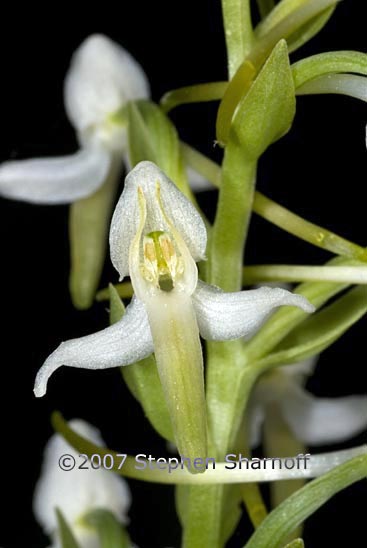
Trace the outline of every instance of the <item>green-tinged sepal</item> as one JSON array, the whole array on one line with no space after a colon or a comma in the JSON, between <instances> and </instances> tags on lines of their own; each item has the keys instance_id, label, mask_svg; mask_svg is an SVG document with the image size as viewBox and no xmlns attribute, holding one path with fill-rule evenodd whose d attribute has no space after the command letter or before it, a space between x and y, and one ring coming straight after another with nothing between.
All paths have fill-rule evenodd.
<instances>
[{"instance_id":1,"label":"green-tinged sepal","mask_svg":"<svg viewBox=\"0 0 367 548\"><path fill-rule=\"evenodd\" d=\"M71 270L69 283L72 300L75 307L79 309L86 309L92 306L105 260L107 244L107 239L112 210L117 190L122 163L121 158L114 158L108 177L100 189L92 195L71 205L69 221L69 231L71 251Z\"/></svg>"},{"instance_id":2,"label":"green-tinged sepal","mask_svg":"<svg viewBox=\"0 0 367 548\"><path fill-rule=\"evenodd\" d=\"M159 434L167 440L174 441L174 437L172 429L171 421L157 370L156 362L153 355L137 363L127 366L121 368L122 375L129 389L136 399L140 402L145 414L152 425ZM111 285L109 286L110 306L110 323L113 324L120 320L124 313L125 308L115 288Z\"/></svg>"},{"instance_id":3,"label":"green-tinged sepal","mask_svg":"<svg viewBox=\"0 0 367 548\"><path fill-rule=\"evenodd\" d=\"M56 509L57 518L59 535L60 535L61 545L62 548L81 548L74 536L61 511L58 509Z\"/></svg>"},{"instance_id":4,"label":"green-tinged sepal","mask_svg":"<svg viewBox=\"0 0 367 548\"><path fill-rule=\"evenodd\" d=\"M295 90L289 60L286 42L282 40L276 46L246 96L241 100L232 123L228 139L233 142L238 140L243 154L249 160L257 160L267 147L286 133L290 129L295 113Z\"/></svg>"},{"instance_id":5,"label":"green-tinged sepal","mask_svg":"<svg viewBox=\"0 0 367 548\"><path fill-rule=\"evenodd\" d=\"M286 42L282 39L275 47L253 84L237 105L235 102L224 112L223 108L230 86L225 95L218 113L217 126L217 136L219 141L226 142L231 139L237 138L242 147L244 155L249 159L257 160L270 144L278 139L289 130L295 114L295 91ZM235 115L232 121L232 114L236 111Z\"/></svg>"},{"instance_id":6,"label":"green-tinged sepal","mask_svg":"<svg viewBox=\"0 0 367 548\"><path fill-rule=\"evenodd\" d=\"M149 101L140 101L138 102L129 104L128 113L128 140L130 161L133 167L140 162L146 160L151 161L159 166L185 195L190 197L191 195L183 165L179 141L176 129L172 123L159 106Z\"/></svg>"},{"instance_id":7,"label":"green-tinged sepal","mask_svg":"<svg viewBox=\"0 0 367 548\"><path fill-rule=\"evenodd\" d=\"M96 509L83 516L83 522L89 527L94 529L98 535L100 544L100 548L131 548L131 542L128 534L125 529L117 519L112 512L102 509Z\"/></svg>"}]
</instances>

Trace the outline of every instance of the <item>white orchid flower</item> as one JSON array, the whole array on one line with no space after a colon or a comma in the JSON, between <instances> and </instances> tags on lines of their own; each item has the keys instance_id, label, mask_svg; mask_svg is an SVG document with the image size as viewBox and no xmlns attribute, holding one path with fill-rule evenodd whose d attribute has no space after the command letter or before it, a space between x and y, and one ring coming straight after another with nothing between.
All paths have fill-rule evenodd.
<instances>
[{"instance_id":1,"label":"white orchid flower","mask_svg":"<svg viewBox=\"0 0 367 548\"><path fill-rule=\"evenodd\" d=\"M131 503L131 496L127 482L119 476L102 468L98 469L85 469L81 470L76 466L73 470L63 471L58 464L61 457L66 454L75 458L77 463L80 461L79 454L58 434L54 434L48 442L45 449L41 475L36 486L33 504L34 513L45 534L53 540L52 548L61 548L57 518L55 510L59 508L81 548L96 548L100 546L96 532L83 523L83 517L91 511L98 509L109 510L122 523L127 523L127 512ZM73 430L97 444L103 446L103 441L98 430L84 421L76 419L69 422Z\"/></svg>"},{"instance_id":2,"label":"white orchid flower","mask_svg":"<svg viewBox=\"0 0 367 548\"><path fill-rule=\"evenodd\" d=\"M255 333L273 310L282 305L296 306L310 313L314 308L304 297L279 288L264 288L233 293L226 293L199 280L196 262L204 259L207 238L205 225L194 207L157 166L149 162L140 162L126 178L124 190L115 210L110 231L110 248L112 261L121 278L130 275L135 294L122 319L117 323L98 333L63 343L48 358L38 373L35 384L35 396L44 396L49 376L62 365L93 369L101 369L131 364L155 353L158 369L170 412L180 454L199 457L205 448L193 450L193 440L206 439L206 426L202 350L198 333L207 340L227 340L250 336ZM184 442L176 433L191 429Z\"/></svg>"},{"instance_id":3,"label":"white orchid flower","mask_svg":"<svg viewBox=\"0 0 367 548\"><path fill-rule=\"evenodd\" d=\"M265 415L267 406L276 404L280 411L283 419L296 439L308 446L314 446L338 443L347 439L351 438L367 428L367 396L351 396L335 398L320 398L312 395L304 387L305 380L312 375L317 361L317 356L301 363L279 367L269 374L261 378L255 388L249 406L251 447L257 447L261 442L261 429L265 419Z\"/></svg>"},{"instance_id":4,"label":"white orchid flower","mask_svg":"<svg viewBox=\"0 0 367 548\"><path fill-rule=\"evenodd\" d=\"M81 149L71 156L5 162L0 167L0 196L29 202L49 204L70 203L93 194L107 179L116 155L120 158L126 147L125 129L114 119L114 115L129 101L149 97L148 81L141 67L128 52L105 36L97 34L87 38L74 53L69 70L66 76L64 90L64 101L67 114L76 131Z\"/></svg>"}]
</instances>

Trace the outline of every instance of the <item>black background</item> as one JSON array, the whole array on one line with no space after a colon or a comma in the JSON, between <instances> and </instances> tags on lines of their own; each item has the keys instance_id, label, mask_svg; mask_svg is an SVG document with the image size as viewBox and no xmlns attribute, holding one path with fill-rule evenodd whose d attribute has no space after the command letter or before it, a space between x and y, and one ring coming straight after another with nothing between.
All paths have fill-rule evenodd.
<instances>
[{"instance_id":1,"label":"black background","mask_svg":"<svg viewBox=\"0 0 367 548\"><path fill-rule=\"evenodd\" d=\"M67 286L69 265L67 230L68 207L39 207L0 199L1 266L0 278L2 330L1 357L1 500L0 545L6 548L41 547L48 545L33 517L31 507L33 487L38 476L43 446L52 432L48 417L55 408L61 410L66 418L81 417L98 426L109 446L134 454L140 452L164 455L167 450L143 418L139 407L122 384L118 369L98 372L65 368L53 375L46 398L37 401L32 394L34 376L45 358L63 340L89 333L106 326L106 306L97 304L87 312L75 311L70 302ZM104 2L76 17L75 10L59 4L27 12L16 5L3 16L0 48L2 81L0 90L1 142L1 159L63 154L76 150L75 135L63 112L62 83L72 52L88 34L102 32L119 42L139 60L150 77L153 99L158 100L165 91L187 84L226 79L226 62L219 0L203 1L187 0L183 3L123 2L119 4ZM303 216L366 246L365 105L353 99L339 96L299 97L295 123L291 132L266 153L260 164L258 188ZM304 539L309 547L329 546L364 545L367 488L364 481L336 496L307 521ZM365 333L367 323L363 320L321 357L316 375L309 383L309 389L319 396L338 396L366 392ZM132 482L133 497L130 532L135 543L142 548L155 548L179 545L179 530L175 516L171 488ZM246 259L248 263L279 262L319 264L330 256L254 218L251 227ZM365 50L365 20L360 0L344 0L325 29L307 45L293 55L294 60L322 51L341 49ZM198 105L178 109L172 116L183 138L218 160L221 152L213 148L216 105ZM233 547L242 546L251 531L245 520L231 543ZM212 216L215 195L207 193L200 196L205 208ZM103 284L118 279L107 260ZM366 441L365 434L343 445L347 447Z\"/></svg>"}]
</instances>

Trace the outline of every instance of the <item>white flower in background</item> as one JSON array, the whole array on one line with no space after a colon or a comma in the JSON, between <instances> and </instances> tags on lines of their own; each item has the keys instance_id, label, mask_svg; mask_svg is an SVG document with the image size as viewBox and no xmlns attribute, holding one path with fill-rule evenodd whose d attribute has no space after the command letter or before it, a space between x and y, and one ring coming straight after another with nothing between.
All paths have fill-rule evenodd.
<instances>
[{"instance_id":1,"label":"white flower in background","mask_svg":"<svg viewBox=\"0 0 367 548\"><path fill-rule=\"evenodd\" d=\"M335 398L320 398L312 395L304 387L307 377L312 375L317 361L317 356L301 363L279 367L270 373L261 377L252 394L249 406L251 447L257 447L261 442L261 429L264 421L267 406L277 404L282 416L296 439L307 445L315 446L337 443L351 438L367 428L367 396L351 396Z\"/></svg>"},{"instance_id":2,"label":"white flower in background","mask_svg":"<svg viewBox=\"0 0 367 548\"><path fill-rule=\"evenodd\" d=\"M83 524L83 517L92 510L103 509L110 511L122 524L127 522L127 512L131 503L131 496L127 482L117 475L102 468L81 470L76 467L72 470L66 471L61 470L58 464L60 457L65 454L73 456L78 463L79 455L59 434L54 434L48 442L45 449L41 475L36 486L33 504L34 513L45 533L53 540L52 548L57 548L61 547L55 508L59 509L73 533L81 548L99 548L97 532ZM84 421L76 419L69 422L69 426L80 435L87 438L97 445L104 446L103 441L98 430Z\"/></svg>"},{"instance_id":3,"label":"white flower in background","mask_svg":"<svg viewBox=\"0 0 367 548\"><path fill-rule=\"evenodd\" d=\"M90 195L103 185L109 174L115 161L121 162L126 150L126 129L115 116L128 101L149 98L149 85L144 72L135 59L124 49L105 36L96 34L87 38L74 53L64 86L64 101L67 114L76 131L81 148L77 153L68 156L4 162L0 167L0 196L29 202L49 204L70 203Z\"/></svg>"}]
</instances>

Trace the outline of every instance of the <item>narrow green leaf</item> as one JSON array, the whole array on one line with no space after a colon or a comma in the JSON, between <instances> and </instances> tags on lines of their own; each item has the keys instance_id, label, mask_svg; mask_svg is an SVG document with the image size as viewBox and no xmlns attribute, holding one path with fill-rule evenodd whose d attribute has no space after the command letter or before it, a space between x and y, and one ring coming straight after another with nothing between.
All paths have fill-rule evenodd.
<instances>
[{"instance_id":1,"label":"narrow green leaf","mask_svg":"<svg viewBox=\"0 0 367 548\"><path fill-rule=\"evenodd\" d=\"M316 55L303 59L292 65L292 72L296 89L300 87L307 82L321 76L332 73L354 73L367 76L367 54L354 51L337 51L335 52L329 52Z\"/></svg>"},{"instance_id":2,"label":"narrow green leaf","mask_svg":"<svg viewBox=\"0 0 367 548\"><path fill-rule=\"evenodd\" d=\"M295 113L295 92L286 43L283 39L276 46L247 94L241 101L232 124L230 135L230 141L238 140L244 155L249 159L257 160L270 144L277 140L290 129Z\"/></svg>"},{"instance_id":3,"label":"narrow green leaf","mask_svg":"<svg viewBox=\"0 0 367 548\"><path fill-rule=\"evenodd\" d=\"M110 221L117 190L122 164L120 158L115 158L113 162L107 179L99 190L92 195L71 205L69 217L69 232L71 252L71 270L69 283L72 300L75 307L79 309L86 309L92 305L99 282L105 259Z\"/></svg>"},{"instance_id":4,"label":"narrow green leaf","mask_svg":"<svg viewBox=\"0 0 367 548\"><path fill-rule=\"evenodd\" d=\"M283 503L270 513L251 537L245 548L281 548L283 545L287 536L300 524L317 510L333 496L350 485L366 477L367 473L367 456L363 455L352 459L334 469L317 479L312 481L287 499Z\"/></svg>"},{"instance_id":5,"label":"narrow green leaf","mask_svg":"<svg viewBox=\"0 0 367 548\"><path fill-rule=\"evenodd\" d=\"M323 351L339 338L356 322L367 312L367 288L364 286L353 289L333 303L308 318L299 326L294 329L278 346L274 348L274 352L267 356L261 361L262 367L277 364L291 364L306 359Z\"/></svg>"},{"instance_id":6,"label":"narrow green leaf","mask_svg":"<svg viewBox=\"0 0 367 548\"><path fill-rule=\"evenodd\" d=\"M80 548L80 547L75 538L60 509L56 509L57 518L58 524L58 528L60 536L61 544L61 548Z\"/></svg>"},{"instance_id":7,"label":"narrow green leaf","mask_svg":"<svg viewBox=\"0 0 367 548\"><path fill-rule=\"evenodd\" d=\"M121 372L124 379L133 396L140 402L145 414L152 425L159 434L167 440L174 441L171 422L162 387L158 374L154 356L153 355L134 364L122 367ZM111 284L109 288L110 302L110 324L116 323L124 314L124 306L115 288Z\"/></svg>"},{"instance_id":8,"label":"narrow green leaf","mask_svg":"<svg viewBox=\"0 0 367 548\"><path fill-rule=\"evenodd\" d=\"M117 519L112 512L102 509L97 509L91 511L83 517L83 522L97 531L100 543L100 548L131 548L131 543L130 539L125 529Z\"/></svg>"}]
</instances>

